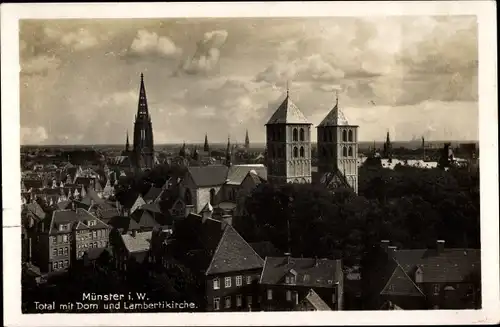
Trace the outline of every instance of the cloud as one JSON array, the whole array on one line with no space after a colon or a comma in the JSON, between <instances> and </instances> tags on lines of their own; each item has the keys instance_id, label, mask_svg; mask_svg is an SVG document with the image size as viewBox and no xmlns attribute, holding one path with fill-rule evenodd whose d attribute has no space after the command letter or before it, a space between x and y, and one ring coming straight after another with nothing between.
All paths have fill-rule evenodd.
<instances>
[{"instance_id":1,"label":"cloud","mask_svg":"<svg viewBox=\"0 0 500 327\"><path fill-rule=\"evenodd\" d=\"M58 29L47 27L44 30L45 35L48 39L55 40L61 44L66 46L70 48L74 51L81 51L92 48L98 45L99 41L97 37L90 33L90 31L84 28L79 28L78 30L69 32L64 32Z\"/></svg>"},{"instance_id":2,"label":"cloud","mask_svg":"<svg viewBox=\"0 0 500 327\"><path fill-rule=\"evenodd\" d=\"M27 75L38 75L36 74L44 75L51 71L56 70L60 66L61 62L59 59L53 56L40 55L40 56L33 57L25 61L21 62L21 73Z\"/></svg>"},{"instance_id":3,"label":"cloud","mask_svg":"<svg viewBox=\"0 0 500 327\"><path fill-rule=\"evenodd\" d=\"M129 52L133 54L141 56L145 55L149 55L163 57L175 57L179 55L182 51L182 49L178 48L174 42L168 37L164 36L160 36L154 32L150 32L146 30L139 30L130 47Z\"/></svg>"},{"instance_id":4,"label":"cloud","mask_svg":"<svg viewBox=\"0 0 500 327\"><path fill-rule=\"evenodd\" d=\"M49 137L47 132L45 128L41 126L36 126L38 127L21 127L20 132L21 133L20 138L21 144L25 145L28 144L40 144L45 142L48 138Z\"/></svg>"},{"instance_id":5,"label":"cloud","mask_svg":"<svg viewBox=\"0 0 500 327\"><path fill-rule=\"evenodd\" d=\"M226 30L215 30L204 34L204 38L198 42L195 54L191 57L186 59L180 68L185 72L189 74L207 73L213 70L219 62L221 49L227 41L228 33Z\"/></svg>"},{"instance_id":6,"label":"cloud","mask_svg":"<svg viewBox=\"0 0 500 327\"><path fill-rule=\"evenodd\" d=\"M325 61L319 53L289 62L276 61L261 72L257 74L256 81L265 81L271 83L283 83L290 80L305 81L337 81L344 77L344 72L340 69Z\"/></svg>"}]
</instances>

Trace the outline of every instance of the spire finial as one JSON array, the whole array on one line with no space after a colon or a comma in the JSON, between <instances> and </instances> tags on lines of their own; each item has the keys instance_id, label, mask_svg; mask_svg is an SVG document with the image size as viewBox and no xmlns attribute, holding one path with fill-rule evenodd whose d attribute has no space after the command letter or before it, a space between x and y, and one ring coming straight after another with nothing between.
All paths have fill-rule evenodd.
<instances>
[{"instance_id":1,"label":"spire finial","mask_svg":"<svg viewBox=\"0 0 500 327\"><path fill-rule=\"evenodd\" d=\"M289 80L287 80L286 87L287 93L287 97L289 97Z\"/></svg>"},{"instance_id":2,"label":"spire finial","mask_svg":"<svg viewBox=\"0 0 500 327\"><path fill-rule=\"evenodd\" d=\"M338 90L337 88L335 92L336 94L336 105L338 105L338 101L339 99L338 94Z\"/></svg>"},{"instance_id":3,"label":"spire finial","mask_svg":"<svg viewBox=\"0 0 500 327\"><path fill-rule=\"evenodd\" d=\"M142 72L141 71L140 78L141 76L141 81L143 81L144 76Z\"/></svg>"}]
</instances>

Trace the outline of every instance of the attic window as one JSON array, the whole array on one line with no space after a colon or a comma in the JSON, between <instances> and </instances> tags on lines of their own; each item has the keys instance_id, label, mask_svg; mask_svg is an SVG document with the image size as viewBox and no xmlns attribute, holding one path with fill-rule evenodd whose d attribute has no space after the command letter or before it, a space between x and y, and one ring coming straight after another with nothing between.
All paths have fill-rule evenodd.
<instances>
[{"instance_id":1,"label":"attic window","mask_svg":"<svg viewBox=\"0 0 500 327\"><path fill-rule=\"evenodd\" d=\"M310 281L310 276L307 274L305 274L304 277L304 282L306 283Z\"/></svg>"},{"instance_id":2,"label":"attic window","mask_svg":"<svg viewBox=\"0 0 500 327\"><path fill-rule=\"evenodd\" d=\"M96 221L94 220L89 220L88 222L88 226L95 226L96 225Z\"/></svg>"}]
</instances>

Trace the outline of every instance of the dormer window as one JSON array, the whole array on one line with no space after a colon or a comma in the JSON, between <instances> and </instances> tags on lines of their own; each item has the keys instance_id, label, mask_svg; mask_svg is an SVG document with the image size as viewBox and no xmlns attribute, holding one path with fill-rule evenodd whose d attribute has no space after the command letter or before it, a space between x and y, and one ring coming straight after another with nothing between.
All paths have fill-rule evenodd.
<instances>
[{"instance_id":1,"label":"dormer window","mask_svg":"<svg viewBox=\"0 0 500 327\"><path fill-rule=\"evenodd\" d=\"M416 270L415 275L415 282L418 283L423 283L423 272L421 268L420 267Z\"/></svg>"},{"instance_id":2,"label":"dormer window","mask_svg":"<svg viewBox=\"0 0 500 327\"><path fill-rule=\"evenodd\" d=\"M96 221L94 220L89 220L88 222L88 226L95 226L96 225Z\"/></svg>"}]
</instances>

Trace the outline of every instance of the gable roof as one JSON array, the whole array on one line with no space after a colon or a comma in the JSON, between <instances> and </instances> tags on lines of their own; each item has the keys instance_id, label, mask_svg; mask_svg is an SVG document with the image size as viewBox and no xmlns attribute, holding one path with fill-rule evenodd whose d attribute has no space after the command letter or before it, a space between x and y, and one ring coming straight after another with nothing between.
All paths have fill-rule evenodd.
<instances>
[{"instance_id":1,"label":"gable roof","mask_svg":"<svg viewBox=\"0 0 500 327\"><path fill-rule=\"evenodd\" d=\"M203 187L216 186L223 185L226 181L228 174L229 167L222 165L211 165L207 166L188 167L188 173L197 187Z\"/></svg>"},{"instance_id":2,"label":"gable roof","mask_svg":"<svg viewBox=\"0 0 500 327\"><path fill-rule=\"evenodd\" d=\"M140 228L139 224L131 217L129 216L114 216L108 221L108 225L112 226L112 227L123 231L124 232L135 230L139 230Z\"/></svg>"},{"instance_id":3,"label":"gable roof","mask_svg":"<svg viewBox=\"0 0 500 327\"><path fill-rule=\"evenodd\" d=\"M264 179L267 179L267 168L262 164L254 164L256 165L246 164L248 165L242 164L244 165L234 165L230 167L227 176L227 184L232 185L240 185L248 174L250 174L253 176L259 176Z\"/></svg>"},{"instance_id":4,"label":"gable roof","mask_svg":"<svg viewBox=\"0 0 500 327\"><path fill-rule=\"evenodd\" d=\"M421 297L425 296L420 289L406 273L402 267L398 264L393 272L393 273L380 293L380 294L385 295L393 295L416 296Z\"/></svg>"},{"instance_id":5,"label":"gable roof","mask_svg":"<svg viewBox=\"0 0 500 327\"><path fill-rule=\"evenodd\" d=\"M42 208L37 202L33 202L25 205L25 208L35 215L40 221L45 219L46 215L45 211Z\"/></svg>"},{"instance_id":6,"label":"gable roof","mask_svg":"<svg viewBox=\"0 0 500 327\"><path fill-rule=\"evenodd\" d=\"M301 301L310 303L313 307L315 309L318 311L331 311L331 309L321 298L313 289L310 289L308 293L304 299Z\"/></svg>"},{"instance_id":7,"label":"gable roof","mask_svg":"<svg viewBox=\"0 0 500 327\"><path fill-rule=\"evenodd\" d=\"M109 226L86 210L81 208L77 208L76 211L76 215L79 221L83 223L91 229L98 229L109 228ZM97 223L96 224L92 226L88 224L88 221L94 221Z\"/></svg>"},{"instance_id":8,"label":"gable roof","mask_svg":"<svg viewBox=\"0 0 500 327\"><path fill-rule=\"evenodd\" d=\"M266 125L277 124L306 124L310 125L310 124L304 115L300 110L291 100L288 94L284 100L268 121Z\"/></svg>"},{"instance_id":9,"label":"gable roof","mask_svg":"<svg viewBox=\"0 0 500 327\"><path fill-rule=\"evenodd\" d=\"M148 211L141 209L139 209L133 212L131 216L137 222L140 227L147 228L152 228L159 227L160 225L154 218L149 211Z\"/></svg>"},{"instance_id":10,"label":"gable roof","mask_svg":"<svg viewBox=\"0 0 500 327\"><path fill-rule=\"evenodd\" d=\"M338 169L334 169L336 170L332 172L327 172L323 174L320 178L320 183L324 185L328 188L336 188L343 187L350 188L350 186L346 178L342 172Z\"/></svg>"},{"instance_id":11,"label":"gable roof","mask_svg":"<svg viewBox=\"0 0 500 327\"><path fill-rule=\"evenodd\" d=\"M76 212L69 210L55 210L52 215L52 218L50 224L49 230L49 234L68 233L70 232L71 227L71 225L69 230L61 231L60 232L56 225L63 224L68 224L72 225L78 221L77 217Z\"/></svg>"},{"instance_id":12,"label":"gable roof","mask_svg":"<svg viewBox=\"0 0 500 327\"><path fill-rule=\"evenodd\" d=\"M232 226L226 225L225 229L213 256L210 265L206 271L206 275L254 269L261 268L263 265L263 260Z\"/></svg>"},{"instance_id":13,"label":"gable roof","mask_svg":"<svg viewBox=\"0 0 500 327\"><path fill-rule=\"evenodd\" d=\"M260 283L274 285L284 283L283 277L293 269L297 274L295 285L314 287L333 287L333 285L343 279L342 272L342 264L341 260L316 259L312 258L292 258L288 261L288 257L267 257L264 266L261 277Z\"/></svg>"},{"instance_id":14,"label":"gable roof","mask_svg":"<svg viewBox=\"0 0 500 327\"><path fill-rule=\"evenodd\" d=\"M162 188L159 188L152 186L148 191L143 197L144 200L147 201L154 201L159 197L163 190Z\"/></svg>"}]
</instances>

